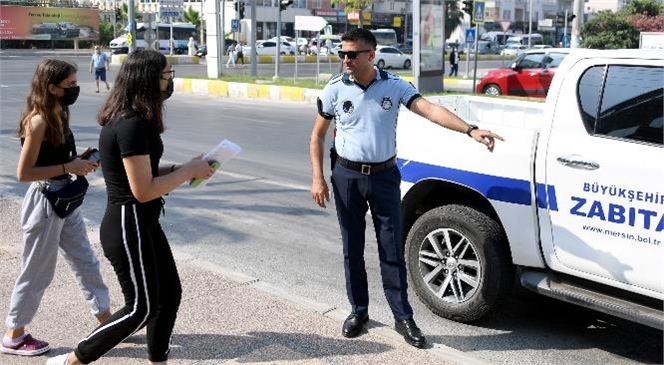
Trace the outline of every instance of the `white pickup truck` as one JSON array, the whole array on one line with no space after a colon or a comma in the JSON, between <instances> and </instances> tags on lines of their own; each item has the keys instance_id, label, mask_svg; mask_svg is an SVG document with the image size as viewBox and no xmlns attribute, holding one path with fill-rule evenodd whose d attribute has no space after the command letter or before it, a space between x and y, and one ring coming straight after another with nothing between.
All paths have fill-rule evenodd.
<instances>
[{"instance_id":1,"label":"white pickup truck","mask_svg":"<svg viewBox=\"0 0 664 365\"><path fill-rule=\"evenodd\" d=\"M405 253L411 285L424 303L436 314L459 322L470 322L483 317L511 292L516 278L521 285L536 292L660 329L664 327L664 148L663 113L664 59L660 51L630 50L603 51L579 50L568 55L558 68L544 103L531 101L473 96L442 96L429 99L453 110L468 122L493 131L505 138L492 153L462 134L443 129L410 112L401 113L397 132L398 162L402 175L402 210L404 219Z\"/></svg>"}]
</instances>

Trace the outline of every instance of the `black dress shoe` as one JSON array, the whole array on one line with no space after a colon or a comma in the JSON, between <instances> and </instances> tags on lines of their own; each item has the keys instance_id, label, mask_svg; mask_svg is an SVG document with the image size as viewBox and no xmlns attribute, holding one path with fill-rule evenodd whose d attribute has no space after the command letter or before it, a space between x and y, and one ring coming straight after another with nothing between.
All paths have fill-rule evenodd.
<instances>
[{"instance_id":1,"label":"black dress shoe","mask_svg":"<svg viewBox=\"0 0 664 365\"><path fill-rule=\"evenodd\" d=\"M349 338L353 338L359 336L363 329L364 324L368 322L369 318L368 314L361 314L351 313L344 322L342 329L342 336Z\"/></svg>"},{"instance_id":2,"label":"black dress shoe","mask_svg":"<svg viewBox=\"0 0 664 365\"><path fill-rule=\"evenodd\" d=\"M423 335L413 319L409 319L405 320L395 320L395 330L404 337L407 343L415 347L422 348L425 346L426 342L424 335Z\"/></svg>"}]
</instances>

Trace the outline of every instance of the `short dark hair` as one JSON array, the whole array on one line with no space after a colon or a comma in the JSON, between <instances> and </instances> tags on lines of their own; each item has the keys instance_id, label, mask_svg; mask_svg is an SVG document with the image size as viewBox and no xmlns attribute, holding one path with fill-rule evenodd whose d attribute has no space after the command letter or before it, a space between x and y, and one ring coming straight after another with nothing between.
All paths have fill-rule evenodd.
<instances>
[{"instance_id":1,"label":"short dark hair","mask_svg":"<svg viewBox=\"0 0 664 365\"><path fill-rule=\"evenodd\" d=\"M361 41L369 45L373 49L375 49L377 45L376 39L373 33L369 30L365 28L355 28L343 34L341 38L342 41Z\"/></svg>"}]
</instances>

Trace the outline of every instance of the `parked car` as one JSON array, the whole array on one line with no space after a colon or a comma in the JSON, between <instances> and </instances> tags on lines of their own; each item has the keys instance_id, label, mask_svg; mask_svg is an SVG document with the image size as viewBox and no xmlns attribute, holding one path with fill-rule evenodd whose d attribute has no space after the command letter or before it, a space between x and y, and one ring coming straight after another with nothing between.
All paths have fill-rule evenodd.
<instances>
[{"instance_id":1,"label":"parked car","mask_svg":"<svg viewBox=\"0 0 664 365\"><path fill-rule=\"evenodd\" d=\"M203 44L204 45L198 45L195 53L194 56L201 58L205 57L206 56L208 51L207 49L207 45ZM235 40L231 39L225 39L223 50L224 53L232 43ZM168 50L169 49L165 48L161 51L163 51L168 54Z\"/></svg>"},{"instance_id":2,"label":"parked car","mask_svg":"<svg viewBox=\"0 0 664 365\"><path fill-rule=\"evenodd\" d=\"M527 50L527 46L515 44L506 45L500 53L501 55L508 56L516 56L521 54L525 51Z\"/></svg>"},{"instance_id":3,"label":"parked car","mask_svg":"<svg viewBox=\"0 0 664 365\"><path fill-rule=\"evenodd\" d=\"M499 54L500 52L500 48L499 44L495 42L485 41L480 40L477 45L478 49L477 53L480 55L484 55ZM469 53L475 53L475 43L469 47Z\"/></svg>"},{"instance_id":4,"label":"parked car","mask_svg":"<svg viewBox=\"0 0 664 365\"><path fill-rule=\"evenodd\" d=\"M397 44L397 48L401 51L406 54L412 54L413 50L413 47L412 42L409 42L405 43L401 43Z\"/></svg>"},{"instance_id":5,"label":"parked car","mask_svg":"<svg viewBox=\"0 0 664 365\"><path fill-rule=\"evenodd\" d=\"M412 63L411 56L405 54L401 51L395 47L389 46L377 46L376 51L376 56L374 60L374 64L380 69L389 68L397 68L410 69Z\"/></svg>"},{"instance_id":6,"label":"parked car","mask_svg":"<svg viewBox=\"0 0 664 365\"><path fill-rule=\"evenodd\" d=\"M546 97L551 81L555 73L555 70L563 59L570 51L570 49L552 48L551 49L535 50L530 50L517 57L509 67L495 69L490 71L482 77L476 87L476 92L491 95L508 95L538 97Z\"/></svg>"},{"instance_id":7,"label":"parked car","mask_svg":"<svg viewBox=\"0 0 664 365\"><path fill-rule=\"evenodd\" d=\"M296 45L296 41L294 38L286 36L281 36L281 40L284 42L286 42L292 47L294 47ZM267 40L275 42L277 41L277 37L273 37Z\"/></svg>"},{"instance_id":8,"label":"parked car","mask_svg":"<svg viewBox=\"0 0 664 365\"><path fill-rule=\"evenodd\" d=\"M256 55L275 55L277 43L274 41L264 41L256 45ZM289 43L285 42L281 42L280 49L280 55L294 55L295 53L294 48ZM250 55L252 50L252 46L242 46L244 55Z\"/></svg>"},{"instance_id":9,"label":"parked car","mask_svg":"<svg viewBox=\"0 0 664 365\"><path fill-rule=\"evenodd\" d=\"M321 40L322 46L320 50L320 55L325 55L329 54L338 55L338 51L341 50L341 40L339 39L332 39L330 40L331 44L331 48L329 50L328 47L328 40L322 41L324 40Z\"/></svg>"}]
</instances>

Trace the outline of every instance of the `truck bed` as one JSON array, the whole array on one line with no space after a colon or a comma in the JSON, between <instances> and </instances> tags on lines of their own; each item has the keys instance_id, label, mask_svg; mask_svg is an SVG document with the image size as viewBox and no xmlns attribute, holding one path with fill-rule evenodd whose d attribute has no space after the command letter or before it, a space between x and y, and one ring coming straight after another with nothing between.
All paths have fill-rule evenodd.
<instances>
[{"instance_id":1,"label":"truck bed","mask_svg":"<svg viewBox=\"0 0 664 365\"><path fill-rule=\"evenodd\" d=\"M501 222L508 233L510 244L534 248L530 250L513 250L515 264L536 267L543 267L540 254L532 243L539 240L536 222L532 221L535 216L534 192L537 187L534 181L534 162L535 150L545 103L540 102L475 96L443 96L426 98L448 108L467 122L492 131L505 138L505 142L498 141L493 153L474 141L464 134L445 129L411 112L403 110L397 129L397 155L402 177L402 193L407 192L411 186L423 179L436 179L467 187L487 197L501 217L510 217L508 221Z\"/></svg>"}]
</instances>

